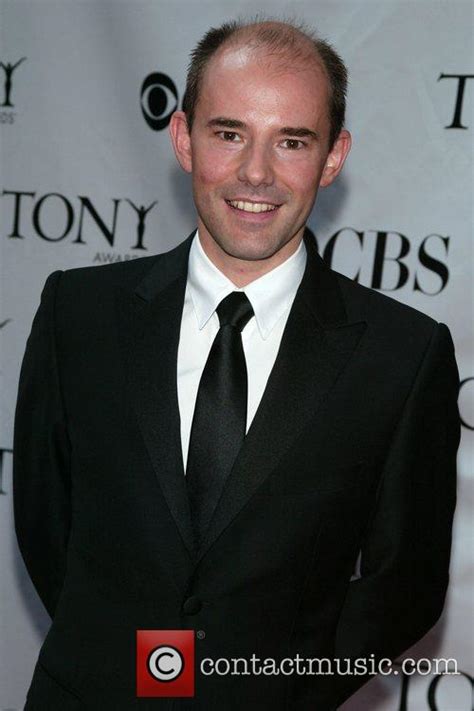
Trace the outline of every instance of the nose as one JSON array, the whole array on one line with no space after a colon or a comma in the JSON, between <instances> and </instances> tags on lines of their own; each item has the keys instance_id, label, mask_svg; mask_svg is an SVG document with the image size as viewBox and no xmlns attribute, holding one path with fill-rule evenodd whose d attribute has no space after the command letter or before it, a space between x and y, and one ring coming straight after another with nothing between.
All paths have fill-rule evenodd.
<instances>
[{"instance_id":1,"label":"nose","mask_svg":"<svg viewBox=\"0 0 474 711\"><path fill-rule=\"evenodd\" d=\"M255 187L262 185L272 185L274 178L273 167L268 147L262 144L258 144L255 142L251 142L246 147L241 156L241 161L238 172L238 177L241 181L249 184Z\"/></svg>"}]
</instances>

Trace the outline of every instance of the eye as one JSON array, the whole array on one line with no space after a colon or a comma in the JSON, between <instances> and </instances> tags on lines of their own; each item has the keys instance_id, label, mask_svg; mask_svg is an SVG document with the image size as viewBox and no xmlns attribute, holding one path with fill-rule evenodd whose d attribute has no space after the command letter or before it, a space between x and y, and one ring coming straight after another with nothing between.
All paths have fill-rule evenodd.
<instances>
[{"instance_id":1,"label":"eye","mask_svg":"<svg viewBox=\"0 0 474 711\"><path fill-rule=\"evenodd\" d=\"M228 142L236 142L240 139L239 135L235 132L231 131L221 131L216 134L219 136L225 141Z\"/></svg>"},{"instance_id":2,"label":"eye","mask_svg":"<svg viewBox=\"0 0 474 711\"><path fill-rule=\"evenodd\" d=\"M285 139L283 142L284 147L290 150L298 150L306 146L306 143L298 139Z\"/></svg>"}]
</instances>

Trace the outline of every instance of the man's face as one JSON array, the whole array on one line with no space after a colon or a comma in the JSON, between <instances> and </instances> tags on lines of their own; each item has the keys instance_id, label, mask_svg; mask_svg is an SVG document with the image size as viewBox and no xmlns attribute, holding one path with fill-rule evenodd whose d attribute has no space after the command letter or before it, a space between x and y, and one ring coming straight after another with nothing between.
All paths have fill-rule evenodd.
<instances>
[{"instance_id":1,"label":"man's face","mask_svg":"<svg viewBox=\"0 0 474 711\"><path fill-rule=\"evenodd\" d=\"M205 72L191 134L187 130L183 113L177 111L170 127L177 156L183 168L192 173L193 193L198 215L199 234L204 247L214 255L248 261L270 259L282 261L297 248L320 185L329 185L339 172L350 145L350 136L340 138L329 153L328 83L323 69L315 62L303 65L290 59L286 62L243 47L224 50L212 59Z\"/></svg>"}]
</instances>

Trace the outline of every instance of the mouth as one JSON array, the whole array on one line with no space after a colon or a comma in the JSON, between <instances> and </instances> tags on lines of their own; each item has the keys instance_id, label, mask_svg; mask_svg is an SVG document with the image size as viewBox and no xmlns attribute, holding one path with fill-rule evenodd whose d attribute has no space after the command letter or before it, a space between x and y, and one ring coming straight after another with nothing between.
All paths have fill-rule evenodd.
<instances>
[{"instance_id":1,"label":"mouth","mask_svg":"<svg viewBox=\"0 0 474 711\"><path fill-rule=\"evenodd\" d=\"M264 202L254 202L239 200L224 200L228 205L235 210L242 212L254 214L267 213L273 212L278 209L281 205Z\"/></svg>"}]
</instances>

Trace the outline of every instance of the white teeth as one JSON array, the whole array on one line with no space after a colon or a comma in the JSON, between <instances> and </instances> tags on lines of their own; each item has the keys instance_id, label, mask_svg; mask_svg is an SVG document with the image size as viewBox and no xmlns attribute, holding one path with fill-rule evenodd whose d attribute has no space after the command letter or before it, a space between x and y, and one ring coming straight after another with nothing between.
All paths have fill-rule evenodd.
<instances>
[{"instance_id":1,"label":"white teeth","mask_svg":"<svg viewBox=\"0 0 474 711\"><path fill-rule=\"evenodd\" d=\"M274 210L278 206L264 203L255 203L240 201L228 201L232 206L241 210L248 212L257 213L270 211Z\"/></svg>"}]
</instances>

